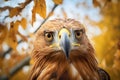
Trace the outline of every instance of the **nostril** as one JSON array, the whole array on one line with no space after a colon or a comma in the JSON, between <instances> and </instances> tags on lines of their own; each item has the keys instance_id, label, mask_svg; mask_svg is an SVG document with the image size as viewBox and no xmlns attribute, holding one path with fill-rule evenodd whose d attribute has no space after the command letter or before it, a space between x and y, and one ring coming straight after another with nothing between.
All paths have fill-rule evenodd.
<instances>
[{"instance_id":1,"label":"nostril","mask_svg":"<svg viewBox=\"0 0 120 80\"><path fill-rule=\"evenodd\" d=\"M61 35L59 35L59 39L61 39Z\"/></svg>"},{"instance_id":2,"label":"nostril","mask_svg":"<svg viewBox=\"0 0 120 80\"><path fill-rule=\"evenodd\" d=\"M65 26L62 27L65 28Z\"/></svg>"},{"instance_id":3,"label":"nostril","mask_svg":"<svg viewBox=\"0 0 120 80\"><path fill-rule=\"evenodd\" d=\"M70 33L69 36L70 38Z\"/></svg>"}]
</instances>

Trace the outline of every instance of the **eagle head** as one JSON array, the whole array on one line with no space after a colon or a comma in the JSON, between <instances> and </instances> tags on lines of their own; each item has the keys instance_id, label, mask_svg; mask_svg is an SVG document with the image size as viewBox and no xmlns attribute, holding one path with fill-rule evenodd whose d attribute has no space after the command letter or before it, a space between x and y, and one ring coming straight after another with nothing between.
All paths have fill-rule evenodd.
<instances>
[{"instance_id":1,"label":"eagle head","mask_svg":"<svg viewBox=\"0 0 120 80\"><path fill-rule=\"evenodd\" d=\"M42 27L37 31L36 35L36 39L34 42L34 47L32 55L32 58L34 61L33 67L31 73L30 79L33 80L73 80L99 80L98 74L97 69L98 71L97 62L94 56L94 50L89 40L86 35L85 28L81 23L73 19L64 19L66 20L60 19L56 19L54 20L47 21L44 25L43 23Z\"/></svg>"}]
</instances>

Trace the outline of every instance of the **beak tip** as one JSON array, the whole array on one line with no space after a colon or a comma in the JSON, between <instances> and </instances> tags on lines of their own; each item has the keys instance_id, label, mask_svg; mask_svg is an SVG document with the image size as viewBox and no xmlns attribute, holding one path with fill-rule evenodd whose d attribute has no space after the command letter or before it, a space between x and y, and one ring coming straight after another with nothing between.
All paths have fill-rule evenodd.
<instances>
[{"instance_id":1,"label":"beak tip","mask_svg":"<svg viewBox=\"0 0 120 80\"><path fill-rule=\"evenodd\" d=\"M67 50L65 53L67 60L69 57L69 52Z\"/></svg>"}]
</instances>

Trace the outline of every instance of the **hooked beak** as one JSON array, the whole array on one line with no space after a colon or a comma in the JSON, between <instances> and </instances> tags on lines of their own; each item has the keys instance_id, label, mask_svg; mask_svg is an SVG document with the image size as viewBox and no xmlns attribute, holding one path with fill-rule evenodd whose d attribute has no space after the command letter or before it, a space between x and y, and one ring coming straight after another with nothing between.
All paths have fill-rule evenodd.
<instances>
[{"instance_id":1,"label":"hooked beak","mask_svg":"<svg viewBox=\"0 0 120 80\"><path fill-rule=\"evenodd\" d=\"M67 59L68 57L69 59L69 56L71 49L70 37L70 33L66 28L62 28L59 33L59 42L60 40L59 44L63 52L65 53Z\"/></svg>"}]
</instances>

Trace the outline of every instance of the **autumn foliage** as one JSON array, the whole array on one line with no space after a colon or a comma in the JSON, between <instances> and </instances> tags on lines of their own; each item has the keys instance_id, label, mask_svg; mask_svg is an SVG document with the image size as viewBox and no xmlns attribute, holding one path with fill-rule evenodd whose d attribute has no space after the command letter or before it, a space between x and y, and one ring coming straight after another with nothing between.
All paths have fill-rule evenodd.
<instances>
[{"instance_id":1,"label":"autumn foliage","mask_svg":"<svg viewBox=\"0 0 120 80\"><path fill-rule=\"evenodd\" d=\"M26 57L30 55L28 54L29 50L26 54L23 49L22 53L25 53L24 55L20 55L16 49L20 42L21 41L25 42L29 44L32 44L32 42L28 42L31 37L31 34L33 34L36 32L31 33L26 36L21 33L20 33L19 29L21 26L23 30L26 30L26 28L29 28L29 23L34 29L34 24L37 20L36 14L37 15L39 15L43 20L44 23L49 17L54 16L54 11L50 10L52 11L49 13L47 11L47 0L25 0L24 2L18 3L18 5L14 7L10 6L5 6L1 7L0 5L0 14L5 11L8 10L9 12L10 13L3 18L1 20L0 18L0 76L4 74L8 74L9 70L10 69L11 68L22 60ZM118 0L91 0L92 4L92 7L94 7L94 9L99 9L99 12L98 12L102 17L103 18L99 21L95 21L90 19L90 18L87 14L84 16L85 20L85 22L92 26L96 26L101 30L101 34L92 37L92 41L93 41L96 52L96 56L98 60L99 66L105 69L110 74L111 78L111 80L119 80L120 78L120 67L119 69L120 63L120 10L119 12L120 5L120 1ZM31 11L31 17L30 19L26 19L28 18L22 15L22 14L28 5L30 4L33 3L33 5ZM23 75L27 75L22 72L22 70L19 70L21 71L11 78L11 80L16 80L20 79L17 77L27 78ZM68 12L62 6L61 8L61 12L58 12L63 15L64 18L69 18ZM54 5L53 7L57 5L59 6L60 5L61 7L65 0L52 0L52 1ZM90 9L91 7L87 6L89 5L85 3L72 4L76 6L78 10L75 12L79 11L79 8L82 5L86 8ZM9 50L11 50L11 52L8 52L11 56L10 60L6 60L5 57L6 56L1 56ZM77 16L77 19L82 17L78 17L80 16L78 15L82 13L77 14L76 13L71 11L71 13L74 17L75 19ZM9 49L4 51L3 46L5 44L9 45ZM12 0L10 0L3 0L3 2L8 2ZM20 38L19 40L17 37L18 35ZM94 17L94 14L92 14L92 17ZM9 64L10 66L10 68L9 69ZM69 6L68 9L70 9ZM59 16L60 15L56 16L59 17ZM9 19L10 21L7 20ZM0 16L1 18L1 14Z\"/></svg>"}]
</instances>

